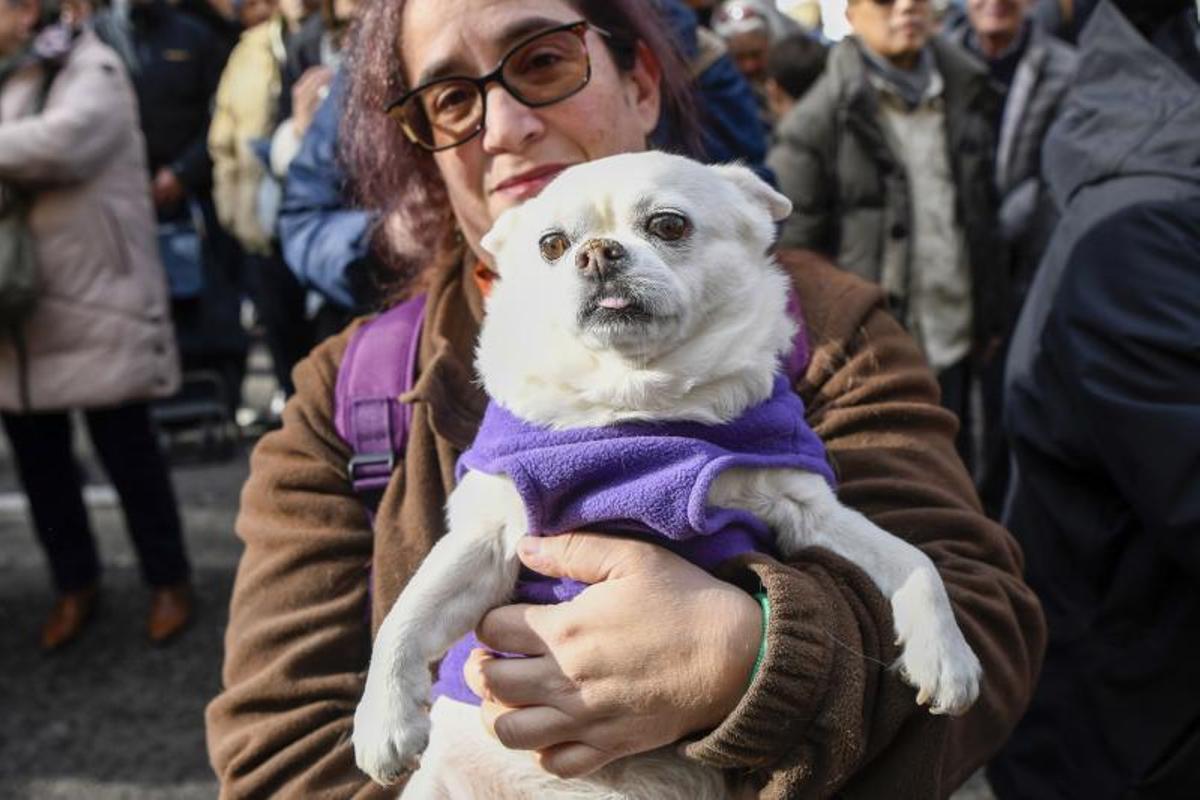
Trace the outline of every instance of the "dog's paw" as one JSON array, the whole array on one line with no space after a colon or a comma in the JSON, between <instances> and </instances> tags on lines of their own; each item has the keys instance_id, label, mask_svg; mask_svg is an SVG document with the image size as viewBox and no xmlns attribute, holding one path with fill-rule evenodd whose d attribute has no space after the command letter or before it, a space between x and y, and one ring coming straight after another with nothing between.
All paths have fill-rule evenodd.
<instances>
[{"instance_id":1,"label":"dog's paw","mask_svg":"<svg viewBox=\"0 0 1200 800\"><path fill-rule=\"evenodd\" d=\"M904 680L918 690L917 703L921 705L929 704L931 713L957 715L964 713L977 700L982 674L980 663L958 628L940 579L932 569L921 569L914 572L891 599L898 644L902 646L902 652L897 665Z\"/></svg>"},{"instance_id":2,"label":"dog's paw","mask_svg":"<svg viewBox=\"0 0 1200 800\"><path fill-rule=\"evenodd\" d=\"M356 709L352 738L357 766L376 782L384 786L394 784L419 767L421 755L428 745L431 724L426 710L418 707L388 713L386 706L377 706L364 698Z\"/></svg>"}]
</instances>

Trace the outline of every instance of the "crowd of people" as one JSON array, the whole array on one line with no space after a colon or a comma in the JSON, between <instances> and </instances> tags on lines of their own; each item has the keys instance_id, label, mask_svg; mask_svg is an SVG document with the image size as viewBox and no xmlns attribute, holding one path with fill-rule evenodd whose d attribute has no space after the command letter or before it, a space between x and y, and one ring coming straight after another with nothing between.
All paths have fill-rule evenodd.
<instances>
[{"instance_id":1,"label":"crowd of people","mask_svg":"<svg viewBox=\"0 0 1200 800\"><path fill-rule=\"evenodd\" d=\"M35 299L18 298L7 261L0 272L0 412L55 590L39 644L51 652L77 639L97 604L100 570L72 445L72 412L79 412L121 502L150 593L147 637L165 644L186 628L193 614L184 533L153 411L185 391L188 374L216 375L230 408L238 405L249 345L243 309L252 305L286 411L259 447L237 526L246 548L232 602L223 692L209 709L209 751L227 797L326 791L373 797L346 741L373 631L443 527L442 507L484 404L469 365L491 270L478 241L508 202L490 189L513 165L581 161L650 146L714 162L741 160L793 202L777 248L803 303L813 355L798 389L838 471L840 498L928 552L940 569L986 676L979 706L955 721L923 717L882 667L895 659L885 603L853 566L820 553L795 564L753 559L724 568L720 580L769 595L765 662L737 707L709 708L715 727L676 732L666 724L691 670L726 666L705 635L705 611L681 604L671 619L674 667L635 681L636 665L662 656L661 620L647 619L637 596L612 587L599 630L621 630L627 658L580 670L609 680L608 715L641 703L640 730L602 725L584 711L530 748L557 769L565 741L620 755L659 746L664 729L688 738L688 756L729 770L751 796L942 796L985 762L998 798L1186 798L1200 787L1200 696L1188 685L1200 618L1200 9L1196 0L847 0L848 38L826 38L819 4L752 0L501 0L0 0L0 258L36 269ZM334 430L332 396L353 318L426 293L408 444L370 523L345 471L352 453ZM447 76L486 76L531 33L584 19L586 85L541 105L516 97L501 71L476 84L479 126L457 142L422 142L408 91ZM637 556L637 543L580 534L556 556L565 575L613 587L595 565ZM560 664L606 650L603 639L557 637L548 620L512 642L547 641ZM664 558L626 582L668 585L684 569ZM501 680L490 719L510 712ZM588 627L564 610L558 629ZM555 705L540 693L511 706Z\"/></svg>"}]
</instances>

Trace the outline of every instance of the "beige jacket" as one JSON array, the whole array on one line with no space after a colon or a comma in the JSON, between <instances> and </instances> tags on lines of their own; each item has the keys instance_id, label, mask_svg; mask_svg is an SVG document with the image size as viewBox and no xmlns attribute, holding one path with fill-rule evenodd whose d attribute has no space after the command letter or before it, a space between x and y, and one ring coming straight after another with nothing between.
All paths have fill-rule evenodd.
<instances>
[{"instance_id":1,"label":"beige jacket","mask_svg":"<svg viewBox=\"0 0 1200 800\"><path fill-rule=\"evenodd\" d=\"M118 56L88 32L81 34L49 91L43 112L30 116L41 81L41 68L34 65L10 77L0 92L0 179L35 193L29 220L38 258L41 289L37 310L22 327L28 351L31 411L102 407L170 395L179 385L178 357L169 312L165 274L159 258L143 140L139 130L136 100ZM20 410L17 353L10 336L0 336L0 410Z\"/></svg>"},{"instance_id":2,"label":"beige jacket","mask_svg":"<svg viewBox=\"0 0 1200 800\"><path fill-rule=\"evenodd\" d=\"M213 197L220 223L249 251L260 254L270 253L272 232L263 230L258 217L258 193L266 169L249 145L256 138L269 138L273 132L281 85L281 64L286 57L282 38L283 18L277 16L244 33L231 55L222 74L216 96L215 109L209 130L208 145L214 167Z\"/></svg>"}]
</instances>

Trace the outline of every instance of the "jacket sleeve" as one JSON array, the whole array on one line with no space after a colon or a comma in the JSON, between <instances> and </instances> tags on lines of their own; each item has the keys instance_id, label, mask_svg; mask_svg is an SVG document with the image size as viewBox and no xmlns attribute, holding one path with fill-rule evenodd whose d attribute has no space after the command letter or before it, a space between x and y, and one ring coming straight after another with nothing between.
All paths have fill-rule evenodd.
<instances>
[{"instance_id":1,"label":"jacket sleeve","mask_svg":"<svg viewBox=\"0 0 1200 800\"><path fill-rule=\"evenodd\" d=\"M1156 538L1159 548L1195 581L1200 582L1200 200L1189 204L1164 202L1136 205L1094 226L1073 249L1042 341L1069 394L1064 400L1090 431L1096 465L1148 534Z\"/></svg>"},{"instance_id":2,"label":"jacket sleeve","mask_svg":"<svg viewBox=\"0 0 1200 800\"><path fill-rule=\"evenodd\" d=\"M0 179L33 183L77 183L91 179L128 136L136 135L137 119L132 91L119 63L114 56L110 61L90 60L69 65L54 81L60 86L42 113L0 124Z\"/></svg>"},{"instance_id":3,"label":"jacket sleeve","mask_svg":"<svg viewBox=\"0 0 1200 800\"><path fill-rule=\"evenodd\" d=\"M854 797L944 797L999 748L1029 702L1045 644L1045 628L1038 600L1022 580L1022 557L1012 536L982 515L969 478L954 449L955 420L937 405L937 386L915 343L885 310L880 291L857 286L808 317L816 343L829 323L844 331L828 340L848 342L848 346L818 346L800 390L808 405L809 420L824 442L839 479L839 499L891 533L916 545L934 561L947 587L960 626L984 667L981 698L960 718L935 717L915 704L915 693L889 668L899 656L888 602L860 569L827 551L813 548L788 565L758 555L726 564L724 577L752 591L764 587L770 600L766 660L740 705L718 729L687 748L688 755L715 766L749 771L765 798Z\"/></svg>"},{"instance_id":4,"label":"jacket sleeve","mask_svg":"<svg viewBox=\"0 0 1200 800\"><path fill-rule=\"evenodd\" d=\"M239 159L237 135L236 101L233 96L236 84L235 70L239 67L239 50L234 50L217 90L212 118L208 131L208 151L212 162L213 184L212 196L220 225L230 231L236 230L235 216L238 212L237 191L239 180Z\"/></svg>"},{"instance_id":5,"label":"jacket sleeve","mask_svg":"<svg viewBox=\"0 0 1200 800\"><path fill-rule=\"evenodd\" d=\"M797 248L814 250L832 255L831 226L834 193L833 178L829 171L830 166L809 135L802 135L796 128L809 126L813 113L808 102L803 101L794 107L779 125L779 138L769 151L766 164L773 171L779 190L793 202L793 211L783 225L778 242L781 248Z\"/></svg>"},{"instance_id":6,"label":"jacket sleeve","mask_svg":"<svg viewBox=\"0 0 1200 800\"><path fill-rule=\"evenodd\" d=\"M279 221L283 258L303 284L315 288L342 308L353 309L356 305L350 279L351 267L370 257L370 234L375 218L372 213L347 207L343 192L345 178L337 162L336 148L340 98L344 89L344 77L339 75L332 90L319 109L303 140L300 151L289 165Z\"/></svg>"},{"instance_id":7,"label":"jacket sleeve","mask_svg":"<svg viewBox=\"0 0 1200 800\"><path fill-rule=\"evenodd\" d=\"M245 547L236 576L225 643L223 690L206 711L208 748L212 765L221 782L221 798L271 797L360 798L394 797L396 791L378 788L356 769L349 740L354 710L361 695L370 649L367 567L372 555L372 536L362 502L354 496L340 467L350 454L331 428L329 402L333 394L337 360L347 338L320 348L294 371L298 391L285 409L283 428L264 437L256 448L236 527Z\"/></svg>"}]
</instances>

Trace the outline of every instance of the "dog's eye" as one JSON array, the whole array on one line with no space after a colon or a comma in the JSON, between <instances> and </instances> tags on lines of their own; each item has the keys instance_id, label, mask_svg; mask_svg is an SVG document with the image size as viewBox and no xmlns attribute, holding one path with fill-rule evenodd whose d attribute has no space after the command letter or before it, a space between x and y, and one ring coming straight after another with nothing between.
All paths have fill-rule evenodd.
<instances>
[{"instance_id":1,"label":"dog's eye","mask_svg":"<svg viewBox=\"0 0 1200 800\"><path fill-rule=\"evenodd\" d=\"M539 243L540 252L543 258L548 262L552 262L556 261L563 256L570 246L570 242L564 234L560 233L551 233L542 237Z\"/></svg>"},{"instance_id":2,"label":"dog's eye","mask_svg":"<svg viewBox=\"0 0 1200 800\"><path fill-rule=\"evenodd\" d=\"M685 217L677 213L671 212L663 212L653 216L647 221L646 229L652 235L665 241L676 241L682 238L687 232L689 223Z\"/></svg>"}]
</instances>

